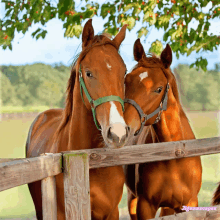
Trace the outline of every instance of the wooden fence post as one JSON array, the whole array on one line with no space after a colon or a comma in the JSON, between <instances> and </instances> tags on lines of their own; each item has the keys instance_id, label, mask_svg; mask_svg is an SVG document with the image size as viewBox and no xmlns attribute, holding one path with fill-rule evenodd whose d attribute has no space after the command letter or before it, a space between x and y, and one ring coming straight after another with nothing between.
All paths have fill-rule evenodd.
<instances>
[{"instance_id":1,"label":"wooden fence post","mask_svg":"<svg viewBox=\"0 0 220 220\"><path fill-rule=\"evenodd\" d=\"M57 204L56 187L56 183L55 176L51 176L41 180L42 196L43 214L43 220L57 220Z\"/></svg>"},{"instance_id":2,"label":"wooden fence post","mask_svg":"<svg viewBox=\"0 0 220 220\"><path fill-rule=\"evenodd\" d=\"M65 210L66 220L82 220L80 219L87 220L91 220L90 196L89 173L89 159L87 153L79 153L65 154L64 152L64 192L65 206Z\"/></svg>"}]
</instances>

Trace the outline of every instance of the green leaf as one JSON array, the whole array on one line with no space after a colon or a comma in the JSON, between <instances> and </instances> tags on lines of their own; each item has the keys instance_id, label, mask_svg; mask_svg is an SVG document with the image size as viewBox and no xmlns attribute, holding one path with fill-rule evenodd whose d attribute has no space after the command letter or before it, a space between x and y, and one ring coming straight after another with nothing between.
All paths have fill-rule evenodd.
<instances>
[{"instance_id":1,"label":"green leaf","mask_svg":"<svg viewBox=\"0 0 220 220\"><path fill-rule=\"evenodd\" d=\"M41 32L41 28L39 28L34 32L32 33L32 37L34 37L40 30Z\"/></svg>"},{"instance_id":2,"label":"green leaf","mask_svg":"<svg viewBox=\"0 0 220 220\"><path fill-rule=\"evenodd\" d=\"M170 36L169 32L165 32L164 37L163 35L163 40L166 41L167 41L168 37Z\"/></svg>"},{"instance_id":3,"label":"green leaf","mask_svg":"<svg viewBox=\"0 0 220 220\"><path fill-rule=\"evenodd\" d=\"M86 4L86 8L89 9L92 7L91 4ZM84 8L83 10L85 10Z\"/></svg>"},{"instance_id":4,"label":"green leaf","mask_svg":"<svg viewBox=\"0 0 220 220\"><path fill-rule=\"evenodd\" d=\"M127 19L125 18L123 23L122 21L123 25L126 24L128 24L127 29L128 27L128 30L134 29L133 28L135 25L135 19L133 17L128 17Z\"/></svg>"},{"instance_id":5,"label":"green leaf","mask_svg":"<svg viewBox=\"0 0 220 220\"><path fill-rule=\"evenodd\" d=\"M41 37L41 33L39 33L36 37L36 39L39 39Z\"/></svg>"},{"instance_id":6,"label":"green leaf","mask_svg":"<svg viewBox=\"0 0 220 220\"><path fill-rule=\"evenodd\" d=\"M142 27L137 33L138 33L138 38L140 38L144 35L145 37L148 33L148 31L146 27Z\"/></svg>"},{"instance_id":7,"label":"green leaf","mask_svg":"<svg viewBox=\"0 0 220 220\"><path fill-rule=\"evenodd\" d=\"M161 41L158 40L154 41L151 45L151 46L149 50L149 52L156 54L158 56L162 53L163 49L163 45L162 45Z\"/></svg>"},{"instance_id":8,"label":"green leaf","mask_svg":"<svg viewBox=\"0 0 220 220\"><path fill-rule=\"evenodd\" d=\"M196 63L192 63L190 66L191 69L195 64Z\"/></svg>"},{"instance_id":9,"label":"green leaf","mask_svg":"<svg viewBox=\"0 0 220 220\"><path fill-rule=\"evenodd\" d=\"M124 13L128 11L128 10L133 8L133 4L129 3L131 4L126 5L123 9L123 11Z\"/></svg>"},{"instance_id":10,"label":"green leaf","mask_svg":"<svg viewBox=\"0 0 220 220\"><path fill-rule=\"evenodd\" d=\"M84 18L91 18L93 15L93 11L89 10L87 10L84 14Z\"/></svg>"},{"instance_id":11,"label":"green leaf","mask_svg":"<svg viewBox=\"0 0 220 220\"><path fill-rule=\"evenodd\" d=\"M46 35L47 31L45 30L44 30L41 35L42 35L43 40L44 39Z\"/></svg>"},{"instance_id":12,"label":"green leaf","mask_svg":"<svg viewBox=\"0 0 220 220\"><path fill-rule=\"evenodd\" d=\"M10 9L6 12L5 17L9 16L9 15L13 9L12 8Z\"/></svg>"},{"instance_id":13,"label":"green leaf","mask_svg":"<svg viewBox=\"0 0 220 220\"><path fill-rule=\"evenodd\" d=\"M101 18L105 18L108 14L109 8L108 4L103 4L101 8L101 14L99 14L103 17Z\"/></svg>"}]
</instances>

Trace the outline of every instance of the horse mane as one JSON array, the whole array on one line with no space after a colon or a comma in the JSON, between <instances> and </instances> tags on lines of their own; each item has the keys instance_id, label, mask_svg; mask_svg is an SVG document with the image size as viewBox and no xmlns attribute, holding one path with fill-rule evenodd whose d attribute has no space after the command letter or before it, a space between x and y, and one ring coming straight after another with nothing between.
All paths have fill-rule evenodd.
<instances>
[{"instance_id":1,"label":"horse mane","mask_svg":"<svg viewBox=\"0 0 220 220\"><path fill-rule=\"evenodd\" d=\"M79 70L79 66L81 62L89 51L93 48L97 46L99 46L109 44L113 46L117 49L117 47L115 43L111 39L109 34L105 33L93 37L92 43L82 50L80 54L75 56L79 56L78 57L73 64L71 70L70 77L67 84L66 96L65 107L63 111L62 118L60 125L58 129L57 135L59 134L61 130L65 127L71 118L73 107L73 92L74 90L77 73Z\"/></svg>"},{"instance_id":2,"label":"horse mane","mask_svg":"<svg viewBox=\"0 0 220 220\"><path fill-rule=\"evenodd\" d=\"M154 54L153 53L149 53L145 58L140 60L137 65L133 68L133 70L139 67L152 68L161 68L169 82L172 89L173 94L179 105L181 105L180 102L179 98L179 94L177 86L177 83L175 77L170 68L166 69L165 68L161 59Z\"/></svg>"}]
</instances>

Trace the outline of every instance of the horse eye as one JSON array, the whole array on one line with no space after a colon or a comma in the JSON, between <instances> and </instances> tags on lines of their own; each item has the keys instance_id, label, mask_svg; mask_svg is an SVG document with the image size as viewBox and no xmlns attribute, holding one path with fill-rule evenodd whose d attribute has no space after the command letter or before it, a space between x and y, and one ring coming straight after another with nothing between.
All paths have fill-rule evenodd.
<instances>
[{"instance_id":1,"label":"horse eye","mask_svg":"<svg viewBox=\"0 0 220 220\"><path fill-rule=\"evenodd\" d=\"M86 73L87 77L91 77L89 78L93 77L91 72L87 71Z\"/></svg>"},{"instance_id":2,"label":"horse eye","mask_svg":"<svg viewBox=\"0 0 220 220\"><path fill-rule=\"evenodd\" d=\"M156 89L155 92L159 94L162 90L163 87L160 87Z\"/></svg>"}]
</instances>

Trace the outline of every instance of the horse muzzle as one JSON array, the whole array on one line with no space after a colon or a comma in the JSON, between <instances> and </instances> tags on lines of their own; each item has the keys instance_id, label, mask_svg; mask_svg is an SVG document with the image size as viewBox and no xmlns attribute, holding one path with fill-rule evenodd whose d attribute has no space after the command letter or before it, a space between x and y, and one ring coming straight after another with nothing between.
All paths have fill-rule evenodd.
<instances>
[{"instance_id":1,"label":"horse muzzle","mask_svg":"<svg viewBox=\"0 0 220 220\"><path fill-rule=\"evenodd\" d=\"M130 127L126 125L127 126L125 126L120 123L118 123L111 125L107 130L106 139L107 137L107 145L111 148L119 148L123 147L126 143L127 142L130 130ZM110 147L113 146L115 147Z\"/></svg>"}]
</instances>

